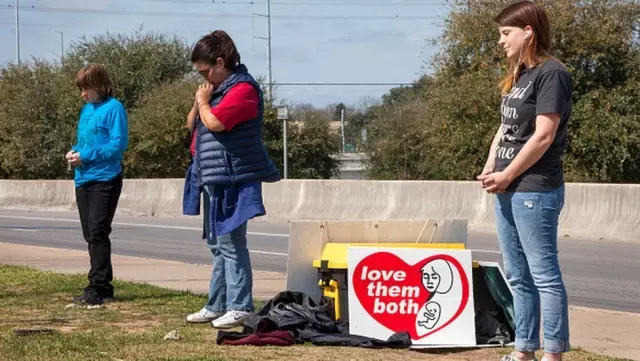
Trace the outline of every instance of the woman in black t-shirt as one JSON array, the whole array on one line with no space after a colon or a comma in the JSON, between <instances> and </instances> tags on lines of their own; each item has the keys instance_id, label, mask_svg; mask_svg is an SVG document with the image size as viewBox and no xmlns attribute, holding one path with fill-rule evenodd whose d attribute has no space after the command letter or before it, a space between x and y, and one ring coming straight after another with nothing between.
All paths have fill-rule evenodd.
<instances>
[{"instance_id":1,"label":"woman in black t-shirt","mask_svg":"<svg viewBox=\"0 0 640 361\"><path fill-rule=\"evenodd\" d=\"M557 236L558 220L564 201L564 183L562 161L567 135L567 126L572 108L572 79L564 65L550 55L551 35L550 26L546 12L531 1L520 1L502 10L495 19L499 27L500 37L499 43L510 62L510 71L502 83L501 124L494 138L485 168L478 178L487 192L497 194L495 203L497 231L507 277L513 291L516 331L515 352L504 357L502 361L535 360L534 352L540 348L540 314L542 308L545 357L543 361L562 360L562 353L569 351L568 300L557 257Z\"/></svg>"}]
</instances>

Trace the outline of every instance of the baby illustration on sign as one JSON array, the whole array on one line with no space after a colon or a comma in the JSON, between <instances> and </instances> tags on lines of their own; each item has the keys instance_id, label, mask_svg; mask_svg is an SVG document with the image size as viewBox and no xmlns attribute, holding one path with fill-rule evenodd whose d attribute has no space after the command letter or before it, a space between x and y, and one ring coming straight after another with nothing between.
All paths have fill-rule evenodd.
<instances>
[{"instance_id":1,"label":"baby illustration on sign","mask_svg":"<svg viewBox=\"0 0 640 361\"><path fill-rule=\"evenodd\" d=\"M427 301L418 313L416 320L416 330L418 335L422 337L437 326L440 320L449 320L457 311L459 302L443 302L449 299L453 301L461 291L459 282L455 282L452 265L448 261L441 259L436 259L425 264L421 269L422 277L422 284L429 294ZM457 286L453 293L447 296L439 296L449 294L453 289L455 284Z\"/></svg>"}]
</instances>

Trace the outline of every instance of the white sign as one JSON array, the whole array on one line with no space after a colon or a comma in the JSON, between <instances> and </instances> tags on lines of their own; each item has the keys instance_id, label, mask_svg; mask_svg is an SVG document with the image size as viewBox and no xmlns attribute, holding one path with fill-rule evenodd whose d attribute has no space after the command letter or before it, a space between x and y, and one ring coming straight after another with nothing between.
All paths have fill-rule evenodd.
<instances>
[{"instance_id":1,"label":"white sign","mask_svg":"<svg viewBox=\"0 0 640 361\"><path fill-rule=\"evenodd\" d=\"M348 292L350 333L363 336L385 340L395 332L408 332L414 345L444 345L465 347L476 345L474 300L473 295L471 250L402 248L350 247L348 253L348 269L349 285Z\"/></svg>"},{"instance_id":2,"label":"white sign","mask_svg":"<svg viewBox=\"0 0 640 361\"><path fill-rule=\"evenodd\" d=\"M277 119L280 120L288 120L289 115L288 111L288 107L284 106L278 106L277 109Z\"/></svg>"}]
</instances>

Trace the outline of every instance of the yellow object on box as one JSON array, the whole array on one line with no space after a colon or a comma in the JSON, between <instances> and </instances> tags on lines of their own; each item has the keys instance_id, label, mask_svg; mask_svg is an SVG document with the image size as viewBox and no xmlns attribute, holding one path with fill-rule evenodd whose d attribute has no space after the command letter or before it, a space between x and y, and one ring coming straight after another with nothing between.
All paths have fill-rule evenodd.
<instances>
[{"instance_id":1,"label":"yellow object on box","mask_svg":"<svg viewBox=\"0 0 640 361\"><path fill-rule=\"evenodd\" d=\"M333 300L334 308L334 320L341 320L340 307L340 294L337 280L333 279L325 280L321 279L318 284L323 290L323 295Z\"/></svg>"}]
</instances>

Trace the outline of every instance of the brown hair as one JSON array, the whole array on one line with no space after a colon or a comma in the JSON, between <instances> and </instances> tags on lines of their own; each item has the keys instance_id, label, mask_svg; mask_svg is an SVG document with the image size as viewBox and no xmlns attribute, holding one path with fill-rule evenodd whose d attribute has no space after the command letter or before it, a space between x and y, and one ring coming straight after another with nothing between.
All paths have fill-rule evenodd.
<instances>
[{"instance_id":1,"label":"brown hair","mask_svg":"<svg viewBox=\"0 0 640 361\"><path fill-rule=\"evenodd\" d=\"M217 30L202 37L195 45L191 54L191 59L192 63L199 61L207 63L214 66L218 57L222 58L225 63L225 67L230 70L234 70L240 64L241 58L235 44L229 35L224 30Z\"/></svg>"},{"instance_id":2,"label":"brown hair","mask_svg":"<svg viewBox=\"0 0 640 361\"><path fill-rule=\"evenodd\" d=\"M100 64L88 64L77 73L75 81L76 86L80 89L95 89L102 99L106 96L112 96L113 94L112 84L105 67Z\"/></svg>"},{"instance_id":3,"label":"brown hair","mask_svg":"<svg viewBox=\"0 0 640 361\"><path fill-rule=\"evenodd\" d=\"M531 67L550 57L551 39L551 27L546 11L532 1L524 0L515 3L503 9L493 20L500 26L507 26L523 28L524 29L527 25L531 27L533 31L531 35L522 46L522 59L511 61L508 74L500 83L500 87L503 94L508 93L516 82L518 78L520 71L527 65Z\"/></svg>"}]
</instances>

